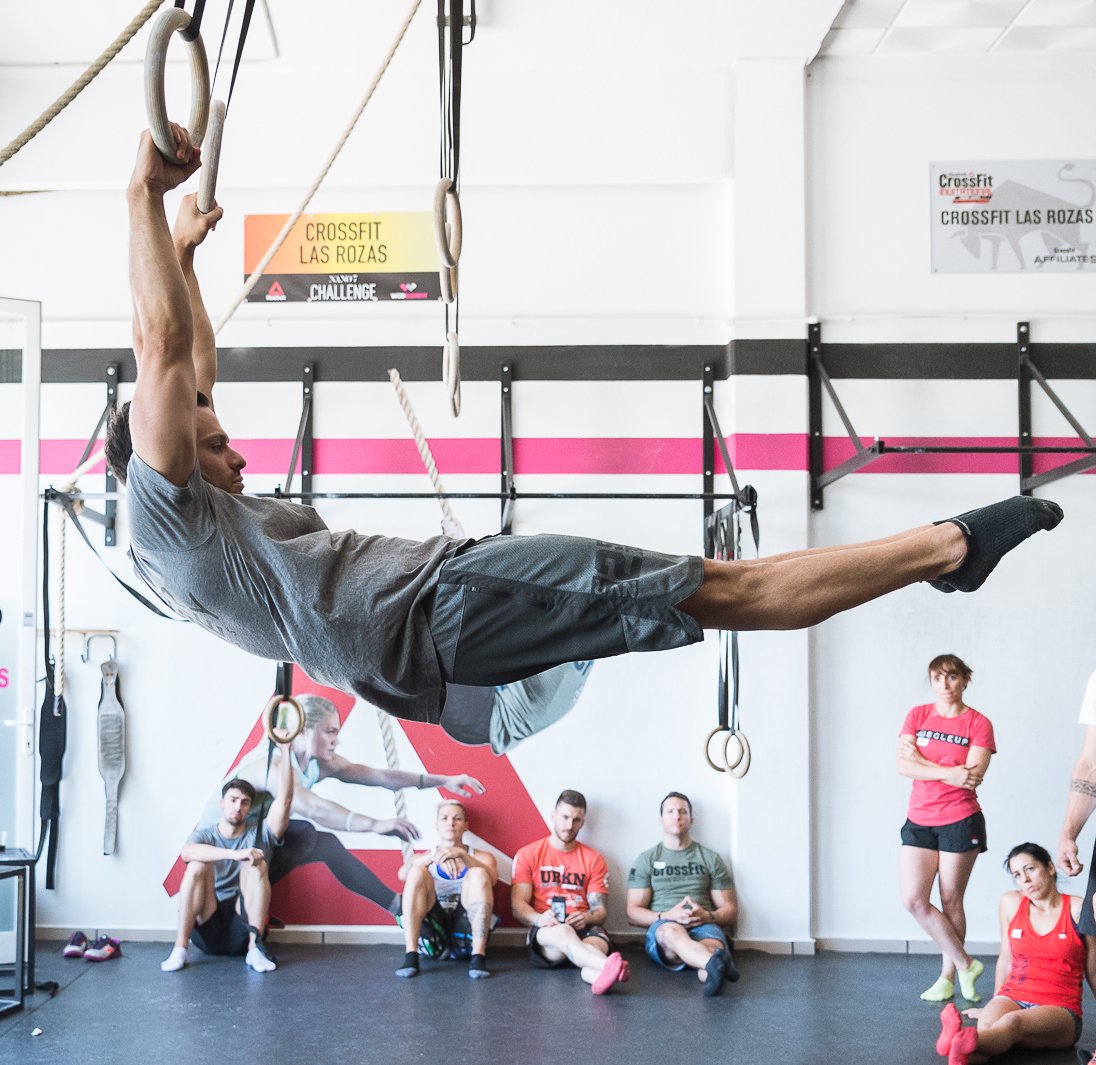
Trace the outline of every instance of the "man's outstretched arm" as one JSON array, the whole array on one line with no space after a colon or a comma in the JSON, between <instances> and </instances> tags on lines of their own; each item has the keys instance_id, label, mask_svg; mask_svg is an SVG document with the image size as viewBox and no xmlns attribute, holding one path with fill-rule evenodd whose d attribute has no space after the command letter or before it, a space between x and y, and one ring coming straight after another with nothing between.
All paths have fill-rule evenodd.
<instances>
[{"instance_id":1,"label":"man's outstretched arm","mask_svg":"<svg viewBox=\"0 0 1096 1065\"><path fill-rule=\"evenodd\" d=\"M163 196L185 180L200 166L198 153L181 127L171 126L177 147L176 160L170 164L161 157L147 130L142 136L136 163L127 194L130 223L130 277L136 321L135 332L139 337L138 378L129 420L134 448L141 459L176 485L185 485L194 469L196 457L196 374L192 358L193 326L189 292L166 219Z\"/></svg>"},{"instance_id":2,"label":"man's outstretched arm","mask_svg":"<svg viewBox=\"0 0 1096 1065\"><path fill-rule=\"evenodd\" d=\"M196 206L196 195L188 194L181 202L172 233L175 252L189 291L193 330L192 357L195 370L197 390L210 399L217 374L217 352L214 330L204 303L194 266L195 250L215 227L223 215L223 209L216 204L208 214L202 214Z\"/></svg>"}]
</instances>

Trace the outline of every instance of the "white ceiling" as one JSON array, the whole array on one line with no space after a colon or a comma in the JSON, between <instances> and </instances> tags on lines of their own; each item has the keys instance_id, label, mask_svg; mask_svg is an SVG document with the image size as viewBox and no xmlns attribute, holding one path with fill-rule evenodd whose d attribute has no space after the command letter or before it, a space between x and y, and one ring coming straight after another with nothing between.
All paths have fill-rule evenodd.
<instances>
[{"instance_id":1,"label":"white ceiling","mask_svg":"<svg viewBox=\"0 0 1096 1065\"><path fill-rule=\"evenodd\" d=\"M874 55L878 63L901 54L1096 51L1096 0L828 0L693 0L673 6L657 0L476 0L481 21L474 46L466 54L466 130L496 149L468 161L482 166L477 178L501 184L606 181L625 165L635 181L672 183L720 180L728 173L723 142L729 134L737 62L776 59L808 64L813 58ZM242 188L295 187L308 182L368 82L413 0L258 0L233 109L235 153L227 151L222 180ZM141 71L149 29L146 25L76 102L0 171L0 192L74 188L116 188L125 180L134 132L144 124ZM0 147L15 138L95 59L140 9L144 0L39 0L35 6L0 0ZM344 154L331 179L357 182L364 162L375 181L401 185L408 172L420 173L436 154L437 88L436 0L424 0L370 110L370 126ZM169 52L168 95L170 114L183 111L190 87L186 50L174 41ZM213 63L229 0L208 0L202 34ZM675 114L704 132L708 156L666 134ZM646 137L642 121L649 114L654 134Z\"/></svg>"},{"instance_id":2,"label":"white ceiling","mask_svg":"<svg viewBox=\"0 0 1096 1065\"><path fill-rule=\"evenodd\" d=\"M846 0L823 43L820 55L839 56L943 53L960 54L1084 51L1096 51L1096 0Z\"/></svg>"}]
</instances>

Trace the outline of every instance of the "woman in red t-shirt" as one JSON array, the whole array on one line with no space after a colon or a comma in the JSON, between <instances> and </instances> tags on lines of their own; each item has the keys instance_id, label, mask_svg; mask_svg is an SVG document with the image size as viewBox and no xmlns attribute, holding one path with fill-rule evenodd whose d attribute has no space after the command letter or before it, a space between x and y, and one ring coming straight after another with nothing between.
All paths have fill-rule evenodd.
<instances>
[{"instance_id":1,"label":"woman in red t-shirt","mask_svg":"<svg viewBox=\"0 0 1096 1065\"><path fill-rule=\"evenodd\" d=\"M995 750L992 725L986 717L965 704L963 696L974 671L955 654L943 654L929 662L928 675L935 697L934 703L916 706L907 714L899 736L897 772L914 780L906 824L901 828L900 887L904 905L942 950L941 976L920 997L927 1001L942 1002L954 997L956 977L966 1000L981 1001L974 985L985 966L965 951L966 923L962 899L977 856L986 849L985 821L975 794ZM941 905L938 909L930 898L934 881L938 881Z\"/></svg>"},{"instance_id":2,"label":"woman in red t-shirt","mask_svg":"<svg viewBox=\"0 0 1096 1065\"><path fill-rule=\"evenodd\" d=\"M963 1028L959 1012L950 1002L941 1013L942 1030L936 1045L937 1052L948 1057L949 1065L975 1065L1017 1046L1032 1049L1068 1048L1077 1042L1082 1028L1081 1008L1083 979L1096 991L1096 938L1079 934L1076 926L1084 899L1059 893L1056 882L1056 870L1049 853L1038 844L1026 843L1015 846L1004 863L1019 889L1005 893L1000 902L1001 948L996 967L995 994L985 1008L965 1011L968 1017L977 1018L977 1027Z\"/></svg>"}]
</instances>

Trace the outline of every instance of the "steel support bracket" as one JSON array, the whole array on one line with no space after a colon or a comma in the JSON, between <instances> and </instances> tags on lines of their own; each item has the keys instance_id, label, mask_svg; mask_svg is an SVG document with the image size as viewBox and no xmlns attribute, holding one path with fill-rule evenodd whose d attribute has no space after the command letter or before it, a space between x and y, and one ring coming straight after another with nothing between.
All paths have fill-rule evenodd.
<instances>
[{"instance_id":1,"label":"steel support bracket","mask_svg":"<svg viewBox=\"0 0 1096 1065\"><path fill-rule=\"evenodd\" d=\"M275 497L287 495L292 491L292 484L299 458L301 467L301 493L312 493L313 452L314 448L313 417L314 402L315 365L309 362L302 369L301 377L302 391L301 396L302 402L301 415L286 477L284 489L276 489Z\"/></svg>"},{"instance_id":2,"label":"steel support bracket","mask_svg":"<svg viewBox=\"0 0 1096 1065\"><path fill-rule=\"evenodd\" d=\"M500 533L509 535L512 531L514 506L517 498L514 474L514 460L512 406L513 364L509 360L500 364L500 462L501 478Z\"/></svg>"},{"instance_id":3,"label":"steel support bracket","mask_svg":"<svg viewBox=\"0 0 1096 1065\"><path fill-rule=\"evenodd\" d=\"M714 491L715 437L717 431L712 403L714 395L714 373L712 364L707 362L703 365L701 418L702 422L702 491L705 497L703 503L703 515L705 534L705 554L707 554L708 524L714 509L714 501L710 498Z\"/></svg>"},{"instance_id":4,"label":"steel support bracket","mask_svg":"<svg viewBox=\"0 0 1096 1065\"><path fill-rule=\"evenodd\" d=\"M1036 366L1031 356L1030 327L1029 322L1018 322L1017 327L1018 374L1019 444L1027 449L1020 454L1020 492L1029 497L1035 489L1067 477L1096 467L1096 447L1093 440ZM1089 451L1087 455L1039 474L1034 474L1034 455L1044 450L1033 445L1031 385L1034 380L1085 445L1077 451ZM1047 452L1063 450L1046 448Z\"/></svg>"}]
</instances>

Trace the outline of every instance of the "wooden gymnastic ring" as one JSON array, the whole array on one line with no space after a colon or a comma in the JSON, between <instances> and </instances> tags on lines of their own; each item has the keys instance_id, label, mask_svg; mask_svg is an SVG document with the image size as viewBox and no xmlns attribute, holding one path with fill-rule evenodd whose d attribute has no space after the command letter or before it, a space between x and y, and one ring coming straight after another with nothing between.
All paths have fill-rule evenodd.
<instances>
[{"instance_id":1,"label":"wooden gymnastic ring","mask_svg":"<svg viewBox=\"0 0 1096 1065\"><path fill-rule=\"evenodd\" d=\"M204 214L210 213L216 205L216 189L223 128L226 112L226 104L219 100L214 100L211 106L205 148L202 154L202 160L196 204L199 211Z\"/></svg>"},{"instance_id":2,"label":"wooden gymnastic ring","mask_svg":"<svg viewBox=\"0 0 1096 1065\"><path fill-rule=\"evenodd\" d=\"M457 333L449 330L443 350L442 377L450 403L453 416L458 417L460 413L461 401L460 347Z\"/></svg>"},{"instance_id":3,"label":"wooden gymnastic ring","mask_svg":"<svg viewBox=\"0 0 1096 1065\"><path fill-rule=\"evenodd\" d=\"M451 179L442 177L435 188L433 214L435 238L439 256L444 267L456 267L460 257L462 244L462 217L459 197Z\"/></svg>"},{"instance_id":4,"label":"wooden gymnastic ring","mask_svg":"<svg viewBox=\"0 0 1096 1065\"><path fill-rule=\"evenodd\" d=\"M742 779L749 770L752 758L750 746L747 738L741 730L730 730L724 743L723 754L723 759L726 772L735 779ZM731 739L737 739L739 746L739 751L736 759L732 764L727 755Z\"/></svg>"},{"instance_id":5,"label":"wooden gymnastic ring","mask_svg":"<svg viewBox=\"0 0 1096 1065\"><path fill-rule=\"evenodd\" d=\"M439 270L441 297L446 304L452 304L456 299L458 292L458 266L447 267L442 265Z\"/></svg>"},{"instance_id":6,"label":"wooden gymnastic ring","mask_svg":"<svg viewBox=\"0 0 1096 1065\"><path fill-rule=\"evenodd\" d=\"M191 16L179 8L168 8L159 15L153 24L146 52L144 84L147 117L154 142L163 156L170 162L176 162L176 150L169 126L165 94L165 70L168 45L173 33L183 31L190 25ZM192 87L190 119L187 127L192 143L199 147L204 137L208 117L210 88L208 63L203 41L200 34L187 43L191 61Z\"/></svg>"},{"instance_id":7,"label":"wooden gymnastic ring","mask_svg":"<svg viewBox=\"0 0 1096 1065\"><path fill-rule=\"evenodd\" d=\"M724 767L716 763L712 758L710 754L710 744L713 738L724 731L730 733L729 727L722 726L718 726L708 734L704 747L704 752L706 760L713 770L723 773L727 771Z\"/></svg>"},{"instance_id":8,"label":"wooden gymnastic ring","mask_svg":"<svg viewBox=\"0 0 1096 1065\"><path fill-rule=\"evenodd\" d=\"M267 736L272 742L283 745L290 743L302 732L305 726L305 717L303 709L298 701L291 696L276 695L268 701L263 711L262 718L264 730ZM292 706L298 716L295 729L281 728L275 723L275 716L282 706Z\"/></svg>"}]
</instances>

